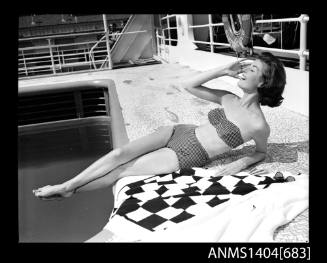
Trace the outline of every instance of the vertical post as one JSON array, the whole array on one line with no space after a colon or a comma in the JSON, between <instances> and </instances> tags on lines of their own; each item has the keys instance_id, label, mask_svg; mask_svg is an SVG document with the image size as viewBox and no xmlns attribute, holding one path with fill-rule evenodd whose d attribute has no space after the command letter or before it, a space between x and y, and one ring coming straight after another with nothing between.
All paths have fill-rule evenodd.
<instances>
[{"instance_id":1,"label":"vertical post","mask_svg":"<svg viewBox=\"0 0 327 263\"><path fill-rule=\"evenodd\" d=\"M60 54L61 60L63 65L65 65L65 60L63 50L60 50Z\"/></svg>"},{"instance_id":2,"label":"vertical post","mask_svg":"<svg viewBox=\"0 0 327 263\"><path fill-rule=\"evenodd\" d=\"M60 71L62 70L61 63L60 52L58 46L56 48L56 52L58 60L59 67Z\"/></svg>"},{"instance_id":3,"label":"vertical post","mask_svg":"<svg viewBox=\"0 0 327 263\"><path fill-rule=\"evenodd\" d=\"M159 36L159 31L162 27L161 26L161 17L159 13L158 17L159 21L159 26L156 30L156 34L157 46L157 54L160 58L161 56L161 52L160 47L162 43L161 42L161 38Z\"/></svg>"},{"instance_id":4,"label":"vertical post","mask_svg":"<svg viewBox=\"0 0 327 263\"><path fill-rule=\"evenodd\" d=\"M283 24L284 23L280 22L281 30L281 49L283 49Z\"/></svg>"},{"instance_id":5,"label":"vertical post","mask_svg":"<svg viewBox=\"0 0 327 263\"><path fill-rule=\"evenodd\" d=\"M56 74L55 65L53 55L51 43L51 39L49 37L48 42L49 48L51 61L52 65L53 74Z\"/></svg>"},{"instance_id":6,"label":"vertical post","mask_svg":"<svg viewBox=\"0 0 327 263\"><path fill-rule=\"evenodd\" d=\"M28 73L26 65L26 62L24 54L24 50L22 50L22 55L24 64L25 74L27 77Z\"/></svg>"},{"instance_id":7,"label":"vertical post","mask_svg":"<svg viewBox=\"0 0 327 263\"><path fill-rule=\"evenodd\" d=\"M306 66L306 57L304 54L304 53L306 50L307 41L306 43L307 38L307 23L309 19L310 18L306 15L304 14L300 16L300 54L299 52L300 60L300 70L305 70Z\"/></svg>"},{"instance_id":8,"label":"vertical post","mask_svg":"<svg viewBox=\"0 0 327 263\"><path fill-rule=\"evenodd\" d=\"M212 15L210 14L208 15L209 23L209 28L210 44L210 50L212 54L214 52L213 43L213 35L212 20Z\"/></svg>"},{"instance_id":9,"label":"vertical post","mask_svg":"<svg viewBox=\"0 0 327 263\"><path fill-rule=\"evenodd\" d=\"M169 17L165 18L167 19L167 26L169 41L169 46L171 46L171 39L170 26ZM168 13L167 16L169 16Z\"/></svg>"},{"instance_id":10,"label":"vertical post","mask_svg":"<svg viewBox=\"0 0 327 263\"><path fill-rule=\"evenodd\" d=\"M88 49L86 48L83 49L84 54L85 62L88 62L87 57L87 55Z\"/></svg>"},{"instance_id":11,"label":"vertical post","mask_svg":"<svg viewBox=\"0 0 327 263\"><path fill-rule=\"evenodd\" d=\"M112 69L113 68L112 64L110 48L109 37L109 32L107 24L106 14L103 14L103 19L105 34L106 38L107 54L109 66L109 69Z\"/></svg>"},{"instance_id":12,"label":"vertical post","mask_svg":"<svg viewBox=\"0 0 327 263\"><path fill-rule=\"evenodd\" d=\"M164 53L163 52L164 56L164 59L168 60L167 59L167 55L166 48L167 50L166 45L166 39L164 31L163 32L163 38L164 46L163 44L164 49L163 47Z\"/></svg>"},{"instance_id":13,"label":"vertical post","mask_svg":"<svg viewBox=\"0 0 327 263\"><path fill-rule=\"evenodd\" d=\"M166 48L166 39L164 31L163 32L163 37L164 51Z\"/></svg>"},{"instance_id":14,"label":"vertical post","mask_svg":"<svg viewBox=\"0 0 327 263\"><path fill-rule=\"evenodd\" d=\"M263 27L261 25L261 30L260 32L262 35L263 31ZM261 14L261 20L263 20L263 14Z\"/></svg>"},{"instance_id":15,"label":"vertical post","mask_svg":"<svg viewBox=\"0 0 327 263\"><path fill-rule=\"evenodd\" d=\"M160 58L161 53L160 50L160 45L159 41L161 41L159 37L158 30L159 29L156 29L156 33L157 47L157 54Z\"/></svg>"},{"instance_id":16,"label":"vertical post","mask_svg":"<svg viewBox=\"0 0 327 263\"><path fill-rule=\"evenodd\" d=\"M151 35L152 53L152 55L153 53L152 58L154 54L155 56L156 50L156 46L155 39L156 41L156 36L155 29L156 31L154 20L154 15L150 15L149 17L150 23Z\"/></svg>"}]
</instances>

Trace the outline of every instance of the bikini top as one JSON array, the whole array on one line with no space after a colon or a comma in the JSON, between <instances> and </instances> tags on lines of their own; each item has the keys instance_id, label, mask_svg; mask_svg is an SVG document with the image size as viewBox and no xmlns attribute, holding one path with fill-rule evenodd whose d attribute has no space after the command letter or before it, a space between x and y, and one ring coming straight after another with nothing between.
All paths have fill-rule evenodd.
<instances>
[{"instance_id":1,"label":"bikini top","mask_svg":"<svg viewBox=\"0 0 327 263\"><path fill-rule=\"evenodd\" d=\"M218 135L229 147L234 148L244 143L240 130L236 125L227 119L223 108L218 108L211 110L208 114L208 118L210 123L215 127Z\"/></svg>"}]
</instances>

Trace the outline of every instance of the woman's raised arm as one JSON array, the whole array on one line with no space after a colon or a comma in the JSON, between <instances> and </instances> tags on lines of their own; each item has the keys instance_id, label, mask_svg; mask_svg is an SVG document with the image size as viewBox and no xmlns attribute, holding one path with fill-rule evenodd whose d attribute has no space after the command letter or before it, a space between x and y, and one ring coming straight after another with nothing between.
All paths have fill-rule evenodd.
<instances>
[{"instance_id":1,"label":"woman's raised arm","mask_svg":"<svg viewBox=\"0 0 327 263\"><path fill-rule=\"evenodd\" d=\"M184 87L185 89L193 95L199 98L216 103L222 104L222 99L225 95L230 94L236 95L226 90L221 90L211 89L200 85L196 87Z\"/></svg>"},{"instance_id":2,"label":"woman's raised arm","mask_svg":"<svg viewBox=\"0 0 327 263\"><path fill-rule=\"evenodd\" d=\"M228 94L234 94L228 91L207 88L201 85L213 79L223 76L229 76L233 77L238 78L238 74L242 73L248 64L249 63L239 63L245 60L244 60L237 61L227 65L209 70L195 75L195 76L191 77L180 82L180 86L192 94L202 99L221 104L222 97Z\"/></svg>"}]
</instances>

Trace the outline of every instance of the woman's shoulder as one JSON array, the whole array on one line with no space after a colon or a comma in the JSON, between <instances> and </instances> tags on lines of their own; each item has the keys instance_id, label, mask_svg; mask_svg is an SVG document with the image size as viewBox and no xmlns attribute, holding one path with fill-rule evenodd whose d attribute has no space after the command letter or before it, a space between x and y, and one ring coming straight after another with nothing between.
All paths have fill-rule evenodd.
<instances>
[{"instance_id":1,"label":"woman's shoulder","mask_svg":"<svg viewBox=\"0 0 327 263\"><path fill-rule=\"evenodd\" d=\"M262 136L269 137L270 133L270 127L265 118L263 114L259 114L253 116L252 128L255 135L256 134Z\"/></svg>"},{"instance_id":2,"label":"woman's shoulder","mask_svg":"<svg viewBox=\"0 0 327 263\"><path fill-rule=\"evenodd\" d=\"M233 93L227 93L227 94L223 96L222 104L223 108L225 105L223 104L230 104L232 102L238 102L240 99L241 98L237 95Z\"/></svg>"}]
</instances>

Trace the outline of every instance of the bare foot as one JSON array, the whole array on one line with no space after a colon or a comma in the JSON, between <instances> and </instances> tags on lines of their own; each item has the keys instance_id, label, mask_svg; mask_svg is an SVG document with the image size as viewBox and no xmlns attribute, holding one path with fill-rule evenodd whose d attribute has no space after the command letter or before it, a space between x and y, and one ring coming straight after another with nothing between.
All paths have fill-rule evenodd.
<instances>
[{"instance_id":1,"label":"bare foot","mask_svg":"<svg viewBox=\"0 0 327 263\"><path fill-rule=\"evenodd\" d=\"M68 191L64 185L60 184L58 185L54 185L52 186L48 185L32 191L34 195L42 200L60 200L64 198L71 197L69 196L73 195L74 191Z\"/></svg>"}]
</instances>

